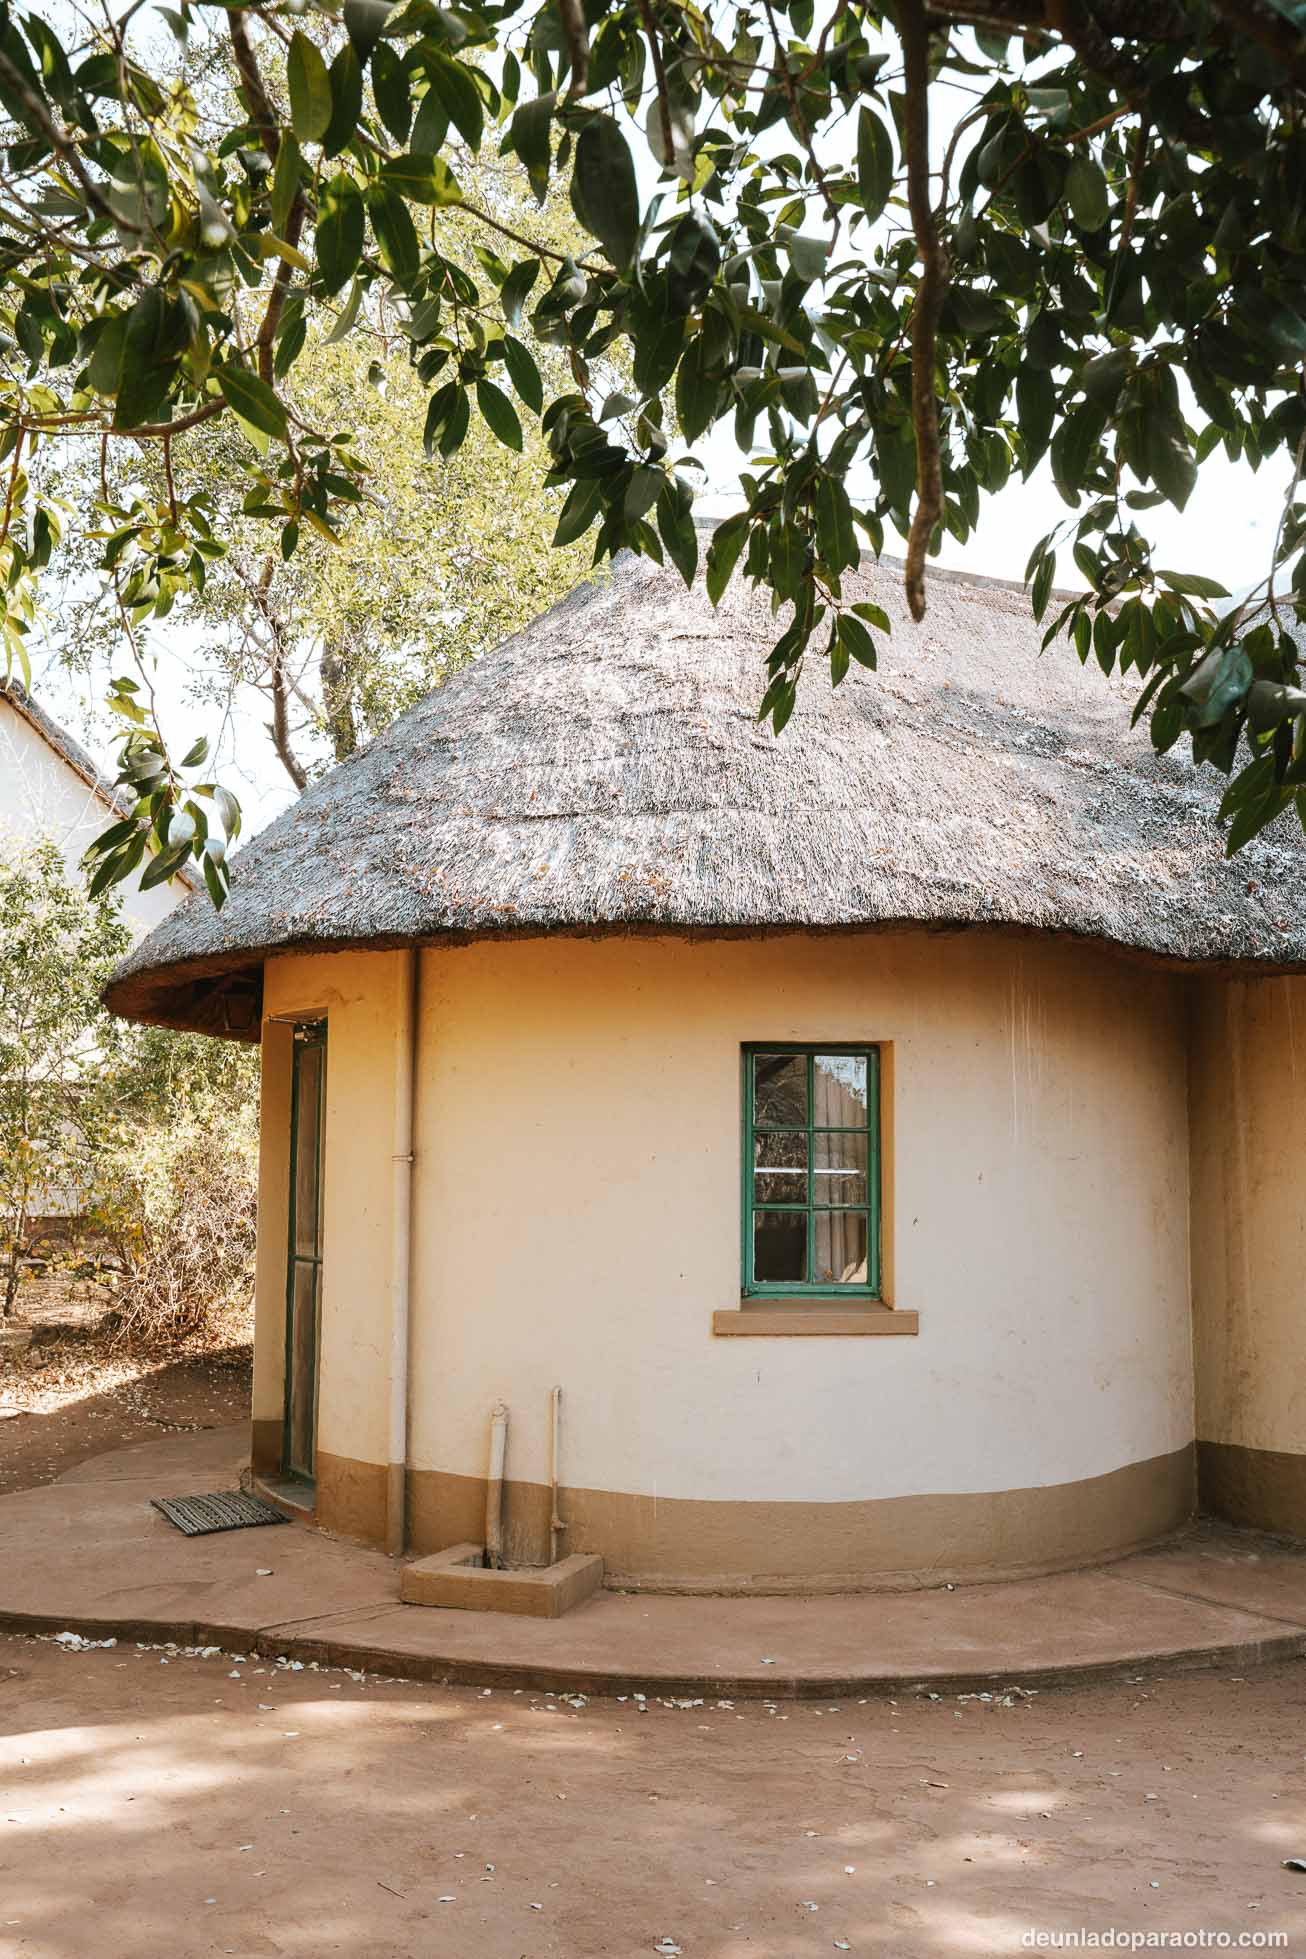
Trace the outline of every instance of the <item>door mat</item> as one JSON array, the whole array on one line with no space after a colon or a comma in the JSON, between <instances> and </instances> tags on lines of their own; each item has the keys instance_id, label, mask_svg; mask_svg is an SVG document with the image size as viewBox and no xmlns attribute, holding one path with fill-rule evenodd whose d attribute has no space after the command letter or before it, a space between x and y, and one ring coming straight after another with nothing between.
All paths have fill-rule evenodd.
<instances>
[{"instance_id":1,"label":"door mat","mask_svg":"<svg viewBox=\"0 0 1306 1959\"><path fill-rule=\"evenodd\" d=\"M264 1525L283 1524L291 1521L279 1509L259 1498L239 1491L169 1499L151 1499L151 1503L178 1529L187 1535L208 1534Z\"/></svg>"}]
</instances>

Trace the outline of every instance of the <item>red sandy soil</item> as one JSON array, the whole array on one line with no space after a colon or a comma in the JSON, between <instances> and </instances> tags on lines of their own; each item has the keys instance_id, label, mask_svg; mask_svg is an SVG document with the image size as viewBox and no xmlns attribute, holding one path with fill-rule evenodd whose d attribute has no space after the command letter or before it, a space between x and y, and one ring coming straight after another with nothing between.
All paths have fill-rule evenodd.
<instances>
[{"instance_id":1,"label":"red sandy soil","mask_svg":"<svg viewBox=\"0 0 1306 1959\"><path fill-rule=\"evenodd\" d=\"M74 1466L104 1452L173 1432L224 1426L249 1415L250 1351L247 1343L199 1348L169 1360L117 1348L100 1335L80 1336L70 1327L55 1343L34 1346L0 1365L0 1496L49 1483Z\"/></svg>"},{"instance_id":2,"label":"red sandy soil","mask_svg":"<svg viewBox=\"0 0 1306 1959\"><path fill-rule=\"evenodd\" d=\"M45 1640L0 1638L0 1955L40 1959L190 1959L213 1954L320 1959L622 1959L678 1949L686 1959L814 1959L842 1950L877 1959L972 1959L1030 1951L1026 1930L1287 1934L1280 1951L1306 1955L1306 1877L1281 1866L1306 1850L1306 1667L1139 1680L1017 1698L783 1704L572 1702L543 1695L451 1690L132 1646L70 1653Z\"/></svg>"}]
</instances>

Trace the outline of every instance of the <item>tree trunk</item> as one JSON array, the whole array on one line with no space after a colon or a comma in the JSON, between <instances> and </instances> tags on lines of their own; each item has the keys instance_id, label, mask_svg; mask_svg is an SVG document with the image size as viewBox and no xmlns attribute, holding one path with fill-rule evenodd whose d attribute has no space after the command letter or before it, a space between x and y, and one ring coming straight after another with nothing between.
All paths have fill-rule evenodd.
<instances>
[{"instance_id":1,"label":"tree trunk","mask_svg":"<svg viewBox=\"0 0 1306 1959\"><path fill-rule=\"evenodd\" d=\"M292 750L289 736L288 691L280 650L274 655L270 672L273 707L273 719L270 729L274 747L279 759L297 789L302 792L307 785L307 774Z\"/></svg>"},{"instance_id":2,"label":"tree trunk","mask_svg":"<svg viewBox=\"0 0 1306 1959\"><path fill-rule=\"evenodd\" d=\"M324 714L335 761L339 763L354 754L358 747L358 734L353 705L353 690L345 657L336 642L326 638L323 643L319 666Z\"/></svg>"},{"instance_id":3,"label":"tree trunk","mask_svg":"<svg viewBox=\"0 0 1306 1959\"><path fill-rule=\"evenodd\" d=\"M20 1281L19 1260L25 1236L27 1219L25 1203L18 1213L5 1271L3 1302L0 1308L0 1317L7 1319L12 1315Z\"/></svg>"}]
</instances>

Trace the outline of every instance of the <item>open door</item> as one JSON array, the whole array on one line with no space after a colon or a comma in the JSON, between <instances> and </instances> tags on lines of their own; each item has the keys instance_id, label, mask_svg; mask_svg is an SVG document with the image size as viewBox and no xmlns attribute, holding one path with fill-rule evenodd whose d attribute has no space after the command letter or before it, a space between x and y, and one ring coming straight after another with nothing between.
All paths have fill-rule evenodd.
<instances>
[{"instance_id":1,"label":"open door","mask_svg":"<svg viewBox=\"0 0 1306 1959\"><path fill-rule=\"evenodd\" d=\"M290 1205L288 1253L283 1473L298 1480L312 1482L315 1474L316 1415L322 1281L322 1174L327 1022L318 1021L297 1025L294 1032L290 1154Z\"/></svg>"}]
</instances>

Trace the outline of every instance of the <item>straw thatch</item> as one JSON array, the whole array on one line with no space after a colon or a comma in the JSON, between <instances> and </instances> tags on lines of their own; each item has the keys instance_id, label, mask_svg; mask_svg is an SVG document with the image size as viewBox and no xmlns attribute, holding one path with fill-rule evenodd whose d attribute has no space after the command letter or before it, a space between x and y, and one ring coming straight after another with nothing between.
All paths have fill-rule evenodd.
<instances>
[{"instance_id":1,"label":"straw thatch","mask_svg":"<svg viewBox=\"0 0 1306 1959\"><path fill-rule=\"evenodd\" d=\"M239 856L226 909L193 898L160 926L117 971L106 997L127 1015L211 1026L215 978L260 971L263 954L280 948L378 945L494 933L843 929L894 924L1011 926L1073 932L1182 961L1306 962L1306 846L1289 818L1229 864L1214 820L1218 781L1177 753L1156 761L1144 732L1128 729L1133 688L1081 668L1063 641L1041 657L1025 591L991 580L934 572L924 626L909 624L897 569L885 563L854 581L894 619L878 675L854 668L837 693L814 659L789 728L778 740L754 718L765 683L764 656L778 633L766 600L737 579L719 610L646 561L626 561L431 694L363 752L320 781Z\"/></svg>"}]
</instances>

